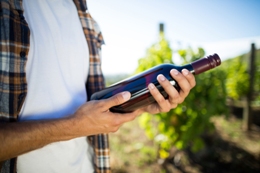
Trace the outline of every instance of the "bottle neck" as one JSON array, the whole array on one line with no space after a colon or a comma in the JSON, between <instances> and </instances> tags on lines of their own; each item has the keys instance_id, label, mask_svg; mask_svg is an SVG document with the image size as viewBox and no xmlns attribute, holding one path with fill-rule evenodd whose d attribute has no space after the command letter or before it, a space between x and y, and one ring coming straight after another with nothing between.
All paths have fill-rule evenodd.
<instances>
[{"instance_id":1,"label":"bottle neck","mask_svg":"<svg viewBox=\"0 0 260 173\"><path fill-rule=\"evenodd\" d=\"M210 55L206 57L199 59L191 63L191 67L192 66L194 70L194 74L196 74L196 75L211 69L217 67L215 66L219 66L221 63L221 61L218 55L216 54L212 54L214 55Z\"/></svg>"}]
</instances>

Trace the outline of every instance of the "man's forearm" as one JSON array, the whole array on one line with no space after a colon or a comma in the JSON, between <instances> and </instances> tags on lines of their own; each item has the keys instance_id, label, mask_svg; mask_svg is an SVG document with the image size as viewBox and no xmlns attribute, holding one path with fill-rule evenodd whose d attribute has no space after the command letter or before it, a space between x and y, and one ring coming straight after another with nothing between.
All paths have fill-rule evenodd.
<instances>
[{"instance_id":1,"label":"man's forearm","mask_svg":"<svg viewBox=\"0 0 260 173\"><path fill-rule=\"evenodd\" d=\"M71 139L76 137L73 132L72 128L73 128L72 122L68 119L57 119L59 120L39 121L24 122L4 123L0 123L0 162L17 156L22 154L42 147L48 144L59 141L63 141Z\"/></svg>"},{"instance_id":2,"label":"man's forearm","mask_svg":"<svg viewBox=\"0 0 260 173\"><path fill-rule=\"evenodd\" d=\"M84 104L72 115L66 118L54 120L22 122L6 123L0 123L0 162L4 160L12 158L22 154L42 147L48 144L59 141L63 141L68 140L79 137L99 134L104 133L110 133L116 131L125 123L133 120L144 111L138 110L131 113L125 113L122 117L122 114L110 112L109 109L114 106L119 105L130 99L131 94L127 92L123 92L115 95L108 99L101 100L95 101L90 101Z\"/></svg>"}]
</instances>

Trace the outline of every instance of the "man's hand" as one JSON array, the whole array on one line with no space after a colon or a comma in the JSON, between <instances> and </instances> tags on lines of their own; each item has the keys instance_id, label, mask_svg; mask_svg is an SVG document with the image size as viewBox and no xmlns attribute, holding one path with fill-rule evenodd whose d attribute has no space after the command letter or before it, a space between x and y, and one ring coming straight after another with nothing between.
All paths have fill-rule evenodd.
<instances>
[{"instance_id":1,"label":"man's hand","mask_svg":"<svg viewBox=\"0 0 260 173\"><path fill-rule=\"evenodd\" d=\"M176 108L178 104L182 103L188 95L190 91L196 84L195 78L194 75L187 70L185 68L180 74L180 72L174 69L172 69L170 73L172 77L176 80L179 85L181 89L179 93L163 75L158 75L157 79L161 86L162 86L169 96L168 99L164 99L164 98L153 84L149 84L148 87L152 96L154 97L157 102L157 103L150 105L143 109L143 110L148 112L154 114L162 112L167 112L174 108Z\"/></svg>"},{"instance_id":2,"label":"man's hand","mask_svg":"<svg viewBox=\"0 0 260 173\"><path fill-rule=\"evenodd\" d=\"M116 132L123 123L133 120L143 112L141 110L130 113L125 113L123 114L110 112L109 109L114 106L119 105L125 102L130 99L130 95L131 96L129 92L122 92L110 98L102 100L95 101L90 101L88 102L84 105L80 107L72 118L75 120L75 124L77 124L78 128L77 130L79 134L91 135L95 134L104 133Z\"/></svg>"}]
</instances>

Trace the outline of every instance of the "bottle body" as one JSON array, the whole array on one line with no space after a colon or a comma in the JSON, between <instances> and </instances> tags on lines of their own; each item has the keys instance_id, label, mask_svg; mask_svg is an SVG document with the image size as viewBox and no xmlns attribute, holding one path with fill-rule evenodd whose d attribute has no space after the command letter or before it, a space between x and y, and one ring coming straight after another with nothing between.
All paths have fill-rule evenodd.
<instances>
[{"instance_id":1,"label":"bottle body","mask_svg":"<svg viewBox=\"0 0 260 173\"><path fill-rule=\"evenodd\" d=\"M170 72L171 69L175 69L179 71L183 69L187 69L192 73L196 74L196 69L200 69L197 71L200 73L213 67L209 66L208 68L208 62L204 61L204 65L200 62L193 63L182 66L178 66L171 64L162 64L154 67L145 71L134 76L121 81L114 84L105 89L95 93L91 96L91 100L99 100L108 98L118 93L125 91L129 91L131 94L131 99L126 102L120 105L110 108L110 111L115 112L124 113L131 112L137 109L151 104L155 102L155 100L148 90L147 86L152 82L155 86L166 99L168 96L157 80L157 76L160 74L164 75L176 89L179 92L180 88L176 81L171 77ZM202 68L203 65L205 69Z\"/></svg>"}]
</instances>

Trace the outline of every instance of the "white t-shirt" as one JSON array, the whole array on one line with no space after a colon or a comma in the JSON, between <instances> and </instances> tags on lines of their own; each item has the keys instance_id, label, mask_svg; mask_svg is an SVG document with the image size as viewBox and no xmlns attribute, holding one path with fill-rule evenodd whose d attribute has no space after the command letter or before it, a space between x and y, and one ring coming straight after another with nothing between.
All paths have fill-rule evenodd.
<instances>
[{"instance_id":1,"label":"white t-shirt","mask_svg":"<svg viewBox=\"0 0 260 173\"><path fill-rule=\"evenodd\" d=\"M87 99L87 94L85 88L85 82L87 79L89 60L89 54L87 44L77 12L76 7L72 0L23 0L23 6L25 11L24 15L31 31L30 38L30 47L26 69L26 76L28 84L28 91L27 96L19 117L19 121L51 119L64 117L73 114ZM18 157L17 164L18 173L73 173L71 172L80 173L93 172L93 149L88 145L86 137L82 137L67 141L53 143L39 149L29 152Z\"/></svg>"}]
</instances>

